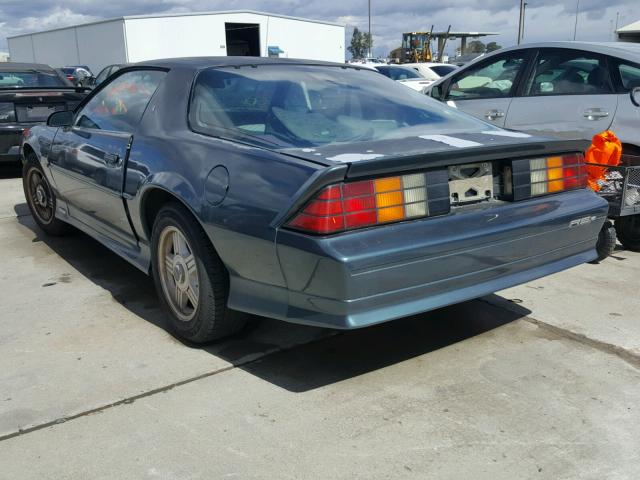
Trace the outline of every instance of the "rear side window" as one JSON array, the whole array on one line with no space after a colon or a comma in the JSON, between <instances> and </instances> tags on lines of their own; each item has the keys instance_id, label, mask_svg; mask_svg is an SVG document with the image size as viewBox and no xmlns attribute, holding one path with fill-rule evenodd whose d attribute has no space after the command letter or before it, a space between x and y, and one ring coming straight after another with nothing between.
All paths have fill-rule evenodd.
<instances>
[{"instance_id":1,"label":"rear side window","mask_svg":"<svg viewBox=\"0 0 640 480\"><path fill-rule=\"evenodd\" d=\"M76 125L80 127L110 131L127 132L133 131L139 122L149 101L162 80L166 76L166 72L154 70L137 70L124 73L113 80L95 95L82 109L77 116Z\"/></svg>"},{"instance_id":2,"label":"rear side window","mask_svg":"<svg viewBox=\"0 0 640 480\"><path fill-rule=\"evenodd\" d=\"M525 63L526 51L520 51L515 53L503 56L470 68L454 78L449 91L448 98L452 100L475 99L508 97L511 93L518 74L522 69Z\"/></svg>"},{"instance_id":3,"label":"rear side window","mask_svg":"<svg viewBox=\"0 0 640 480\"><path fill-rule=\"evenodd\" d=\"M621 63L618 65L618 69L624 90L629 91L636 87L640 87L640 65L624 63Z\"/></svg>"},{"instance_id":4,"label":"rear side window","mask_svg":"<svg viewBox=\"0 0 640 480\"><path fill-rule=\"evenodd\" d=\"M526 95L533 96L556 95L603 94L612 93L608 71L603 58L586 52L569 50L547 50L542 52L536 60L535 69L527 84Z\"/></svg>"}]
</instances>

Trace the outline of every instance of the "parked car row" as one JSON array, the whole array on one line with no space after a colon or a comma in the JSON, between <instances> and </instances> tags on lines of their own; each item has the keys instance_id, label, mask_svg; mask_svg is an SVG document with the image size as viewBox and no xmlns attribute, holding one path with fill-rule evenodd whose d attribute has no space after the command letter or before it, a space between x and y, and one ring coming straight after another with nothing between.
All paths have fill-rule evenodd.
<instances>
[{"instance_id":1,"label":"parked car row","mask_svg":"<svg viewBox=\"0 0 640 480\"><path fill-rule=\"evenodd\" d=\"M151 61L122 67L70 111L68 104L48 117L47 125L32 126L22 138L23 180L26 200L37 224L49 234L63 234L70 225L78 227L152 277L174 333L191 342L203 342L229 335L242 327L247 312L294 322L343 329L359 328L470 299L596 259L596 240L608 214L608 204L588 187L583 153L588 142L543 138L499 128L408 89L372 70L343 64L246 57L213 57Z\"/></svg>"}]
</instances>

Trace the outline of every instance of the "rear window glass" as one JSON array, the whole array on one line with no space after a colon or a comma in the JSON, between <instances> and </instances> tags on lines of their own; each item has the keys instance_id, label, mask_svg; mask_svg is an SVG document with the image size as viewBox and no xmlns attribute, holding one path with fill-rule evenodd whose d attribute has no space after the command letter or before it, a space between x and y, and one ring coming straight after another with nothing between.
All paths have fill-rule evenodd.
<instances>
[{"instance_id":1,"label":"rear window glass","mask_svg":"<svg viewBox=\"0 0 640 480\"><path fill-rule=\"evenodd\" d=\"M201 133L217 136L240 137L246 141L285 147L302 147L416 136L427 133L478 131L487 128L486 124L389 80L371 70L335 67L295 65L272 65L267 66L232 68L212 68L198 74L191 101L189 119L191 128Z\"/></svg>"},{"instance_id":2,"label":"rear window glass","mask_svg":"<svg viewBox=\"0 0 640 480\"><path fill-rule=\"evenodd\" d=\"M418 72L414 70L409 68L397 67L376 67L377 70L384 75L394 80L402 80L416 78L423 78Z\"/></svg>"},{"instance_id":3,"label":"rear window glass","mask_svg":"<svg viewBox=\"0 0 640 480\"><path fill-rule=\"evenodd\" d=\"M40 72L32 71L26 72L22 71L10 72L4 71L6 72L0 72L0 87L48 87L67 86L69 85L54 72Z\"/></svg>"},{"instance_id":4,"label":"rear window glass","mask_svg":"<svg viewBox=\"0 0 640 480\"><path fill-rule=\"evenodd\" d=\"M457 70L457 67L453 66L431 66L430 69L432 70L441 77L445 76L453 71Z\"/></svg>"}]
</instances>

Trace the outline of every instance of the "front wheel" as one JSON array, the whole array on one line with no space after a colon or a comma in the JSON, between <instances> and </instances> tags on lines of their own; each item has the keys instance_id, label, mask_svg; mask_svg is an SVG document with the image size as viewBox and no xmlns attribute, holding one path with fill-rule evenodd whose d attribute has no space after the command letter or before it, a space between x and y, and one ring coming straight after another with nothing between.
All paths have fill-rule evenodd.
<instances>
[{"instance_id":1,"label":"front wheel","mask_svg":"<svg viewBox=\"0 0 640 480\"><path fill-rule=\"evenodd\" d=\"M42 169L39 164L38 159L35 153L30 153L27 157L23 167L22 178L23 176L23 188L28 207L35 221L42 230L51 235L63 235L69 231L69 225L55 217L56 205L56 197Z\"/></svg>"},{"instance_id":2,"label":"front wheel","mask_svg":"<svg viewBox=\"0 0 640 480\"><path fill-rule=\"evenodd\" d=\"M640 214L632 215L620 217L615 220L615 227L619 241L626 249L637 252L640 252Z\"/></svg>"},{"instance_id":3,"label":"front wheel","mask_svg":"<svg viewBox=\"0 0 640 480\"><path fill-rule=\"evenodd\" d=\"M171 203L162 208L158 214L154 223L152 235L153 275L157 291L163 307L169 318L171 328L178 336L195 343L203 343L230 335L241 329L246 321L246 315L228 309L226 304L228 295L229 284L227 271L205 233L187 209L176 203Z\"/></svg>"}]
</instances>

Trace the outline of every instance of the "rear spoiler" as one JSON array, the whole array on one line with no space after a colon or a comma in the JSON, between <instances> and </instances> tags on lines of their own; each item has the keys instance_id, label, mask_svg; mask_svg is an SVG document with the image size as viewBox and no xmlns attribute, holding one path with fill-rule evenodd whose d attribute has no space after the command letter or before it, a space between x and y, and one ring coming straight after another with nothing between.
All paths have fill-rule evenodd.
<instances>
[{"instance_id":1,"label":"rear spoiler","mask_svg":"<svg viewBox=\"0 0 640 480\"><path fill-rule=\"evenodd\" d=\"M466 148L453 151L446 151L423 154L402 156L386 156L379 159L358 161L350 163L345 178L358 178L368 176L375 176L436 167L443 167L467 163L541 156L550 156L555 154L579 152L584 153L591 143L585 140L550 140L542 139L517 145L512 144L490 147L486 146Z\"/></svg>"}]
</instances>

